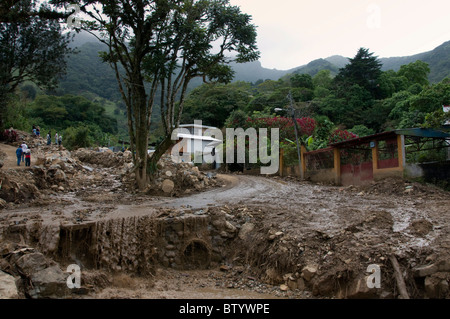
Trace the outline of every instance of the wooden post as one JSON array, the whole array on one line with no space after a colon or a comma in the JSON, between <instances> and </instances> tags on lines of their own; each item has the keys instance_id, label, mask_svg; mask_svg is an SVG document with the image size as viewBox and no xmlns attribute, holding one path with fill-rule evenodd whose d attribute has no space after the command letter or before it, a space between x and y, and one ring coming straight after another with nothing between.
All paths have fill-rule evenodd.
<instances>
[{"instance_id":1,"label":"wooden post","mask_svg":"<svg viewBox=\"0 0 450 319\"><path fill-rule=\"evenodd\" d=\"M375 145L372 149L372 154L373 172L373 179L375 180L377 172L378 166L378 141L374 141Z\"/></svg>"},{"instance_id":2,"label":"wooden post","mask_svg":"<svg viewBox=\"0 0 450 319\"><path fill-rule=\"evenodd\" d=\"M405 282L403 278L402 271L401 273L400 267L396 258L395 255L390 255L390 260L394 269L394 273L398 289L399 289L400 298L403 299L410 299L407 290Z\"/></svg>"},{"instance_id":3,"label":"wooden post","mask_svg":"<svg viewBox=\"0 0 450 319\"><path fill-rule=\"evenodd\" d=\"M403 170L406 165L405 147L404 142L404 135L397 135L397 143L398 155L398 159L399 169L403 171Z\"/></svg>"},{"instance_id":4,"label":"wooden post","mask_svg":"<svg viewBox=\"0 0 450 319\"><path fill-rule=\"evenodd\" d=\"M280 153L279 157L280 155L279 162L279 176L282 177L283 175L283 168L284 164L283 160L284 150L280 148Z\"/></svg>"},{"instance_id":5,"label":"wooden post","mask_svg":"<svg viewBox=\"0 0 450 319\"><path fill-rule=\"evenodd\" d=\"M300 173L301 179L304 179L304 177L306 173L306 164L305 157L306 149L304 145L301 145L301 164L302 171Z\"/></svg>"},{"instance_id":6,"label":"wooden post","mask_svg":"<svg viewBox=\"0 0 450 319\"><path fill-rule=\"evenodd\" d=\"M335 181L336 185L340 185L341 181L340 156L340 152L339 148L334 148L333 153L334 159L334 163Z\"/></svg>"}]
</instances>

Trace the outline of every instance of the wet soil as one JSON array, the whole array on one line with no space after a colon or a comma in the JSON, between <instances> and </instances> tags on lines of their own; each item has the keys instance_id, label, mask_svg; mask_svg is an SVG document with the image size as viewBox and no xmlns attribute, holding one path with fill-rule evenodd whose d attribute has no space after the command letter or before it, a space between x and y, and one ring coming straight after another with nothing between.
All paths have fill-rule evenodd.
<instances>
[{"instance_id":1,"label":"wet soil","mask_svg":"<svg viewBox=\"0 0 450 319\"><path fill-rule=\"evenodd\" d=\"M333 298L347 298L354 282L367 275L366 268L372 264L381 265L383 289L376 297L395 298L397 289L388 256L395 255L403 269L411 297L424 298L423 280L418 280L411 275L415 267L441 260L449 260L450 244L450 193L433 186L394 179L389 179L366 185L345 187L315 184L287 177L250 176L239 174L217 174L218 187L190 195L176 196L154 196L125 189L117 169L93 165L94 178L82 186L59 192L43 190L38 198L24 203L9 204L0 211L0 226L7 227L23 224L36 220L49 225L81 225L101 220L109 220L133 216L159 216L175 212L179 215L208 211L222 211L239 230L251 229L246 233L229 239L227 258L202 270L180 270L157 266L153 275L143 277L133 274L108 274L110 281L81 298ZM316 268L311 279L304 267Z\"/></svg>"}]
</instances>

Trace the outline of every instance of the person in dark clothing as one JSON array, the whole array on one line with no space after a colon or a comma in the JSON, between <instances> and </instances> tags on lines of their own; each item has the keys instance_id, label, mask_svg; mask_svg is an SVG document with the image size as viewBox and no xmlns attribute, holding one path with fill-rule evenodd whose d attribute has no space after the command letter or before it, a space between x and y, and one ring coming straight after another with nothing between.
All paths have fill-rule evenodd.
<instances>
[{"instance_id":1,"label":"person in dark clothing","mask_svg":"<svg viewBox=\"0 0 450 319\"><path fill-rule=\"evenodd\" d=\"M22 157L23 151L20 145L16 150L17 161L17 165L20 166L20 164Z\"/></svg>"},{"instance_id":2,"label":"person in dark clothing","mask_svg":"<svg viewBox=\"0 0 450 319\"><path fill-rule=\"evenodd\" d=\"M31 163L31 154L30 149L27 149L26 153L25 151L25 166L28 166L29 167Z\"/></svg>"}]
</instances>

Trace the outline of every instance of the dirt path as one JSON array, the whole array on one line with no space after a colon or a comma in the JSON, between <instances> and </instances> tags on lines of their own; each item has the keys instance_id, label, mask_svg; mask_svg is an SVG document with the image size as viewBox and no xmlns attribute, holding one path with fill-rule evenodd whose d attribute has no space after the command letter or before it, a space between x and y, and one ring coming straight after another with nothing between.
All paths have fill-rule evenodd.
<instances>
[{"instance_id":1,"label":"dirt path","mask_svg":"<svg viewBox=\"0 0 450 319\"><path fill-rule=\"evenodd\" d=\"M215 211L223 212L235 229L229 249L246 256L223 261L229 264L230 270L219 271L217 263L213 269L189 271L174 270L166 267L158 267L156 276L151 281L130 275L93 295L100 298L310 298L313 285L305 290L280 290L280 275L302 279L301 270L306 265L320 265L318 270L321 275L314 284L319 295L329 293L336 285L336 278L350 274L356 276L363 275L367 265L377 263L389 270L390 265L386 263L390 254L395 254L403 266L411 273L414 266L433 262L437 258L448 258L450 249L450 194L431 186L397 180L389 180L358 187L345 187L322 185L287 178L224 174L218 174L216 178L221 186L186 196L174 197L151 196L147 194L130 192L123 187L123 177L117 168L94 165L87 170L79 165L66 179L64 191L56 191L51 187L41 190L41 196L32 201L10 205L0 213L0 228L25 226L26 231L38 231L33 228L48 225L55 227L81 227L98 222L120 221L130 217L165 216L174 220L192 215L203 216ZM19 183L32 172L16 167L15 146L0 144L5 171L10 169L14 174L25 173ZM245 223L252 223L254 230L247 241L235 238ZM415 291L414 280L410 278L410 290ZM237 271L236 265L247 270ZM385 273L384 281L391 278ZM272 269L280 269L275 275Z\"/></svg>"},{"instance_id":2,"label":"dirt path","mask_svg":"<svg viewBox=\"0 0 450 319\"><path fill-rule=\"evenodd\" d=\"M17 147L1 143L0 144L0 152L4 153L3 163L4 161L3 169L21 169L25 168L25 163L21 161L20 166L17 165L17 160L16 151Z\"/></svg>"},{"instance_id":3,"label":"dirt path","mask_svg":"<svg viewBox=\"0 0 450 319\"><path fill-rule=\"evenodd\" d=\"M210 206L230 205L231 204L236 205L263 200L272 194L277 194L288 186L282 184L278 181L258 176L234 175L217 174L217 178L223 181L227 185L223 187L185 197L165 199L154 203L151 205L163 207L173 207L178 208L183 207L195 209L204 208Z\"/></svg>"}]
</instances>

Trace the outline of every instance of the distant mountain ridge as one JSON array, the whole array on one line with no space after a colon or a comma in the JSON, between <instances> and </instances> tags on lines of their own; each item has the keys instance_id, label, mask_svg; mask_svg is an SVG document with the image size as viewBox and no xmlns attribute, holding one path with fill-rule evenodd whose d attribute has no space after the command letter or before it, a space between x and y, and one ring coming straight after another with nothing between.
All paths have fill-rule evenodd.
<instances>
[{"instance_id":1,"label":"distant mountain ridge","mask_svg":"<svg viewBox=\"0 0 450 319\"><path fill-rule=\"evenodd\" d=\"M337 74L340 68L344 67L348 63L349 59L339 55L334 55L327 58L322 58L314 60L305 65L288 70L267 69L262 67L260 63L253 62L240 65L233 65L236 72L235 80L254 82L260 79L267 79L276 80L285 75L290 73L295 74L309 74L313 76L321 70L326 69L330 70L333 75ZM417 60L421 60L429 64L430 69L429 80L432 83L439 82L446 77L450 77L450 41L448 41L430 51L410 56L398 57L380 58L383 71L390 70L398 71L401 65L408 64Z\"/></svg>"},{"instance_id":2,"label":"distant mountain ridge","mask_svg":"<svg viewBox=\"0 0 450 319\"><path fill-rule=\"evenodd\" d=\"M98 55L98 51L106 50L106 46L98 41L94 36L86 33L76 34L72 47L77 47L79 53L68 58L67 74L60 82L59 94L67 93L89 95L93 94L122 104L120 95L117 89L117 85L114 73L110 66L102 62ZM323 69L330 70L331 75L335 75L348 63L349 59L339 55L314 60L305 65L287 70L270 69L262 67L261 62L257 61L242 64L232 63L231 65L235 72L234 81L242 81L254 83L260 80L277 80L289 74L309 74L313 76ZM436 84L446 77L450 77L450 40L432 50L411 56L399 57L381 58L382 70L392 70L396 71L403 65L419 60L428 63L430 68L429 81ZM192 89L202 84L202 80L196 78L191 81L188 89Z\"/></svg>"}]
</instances>

